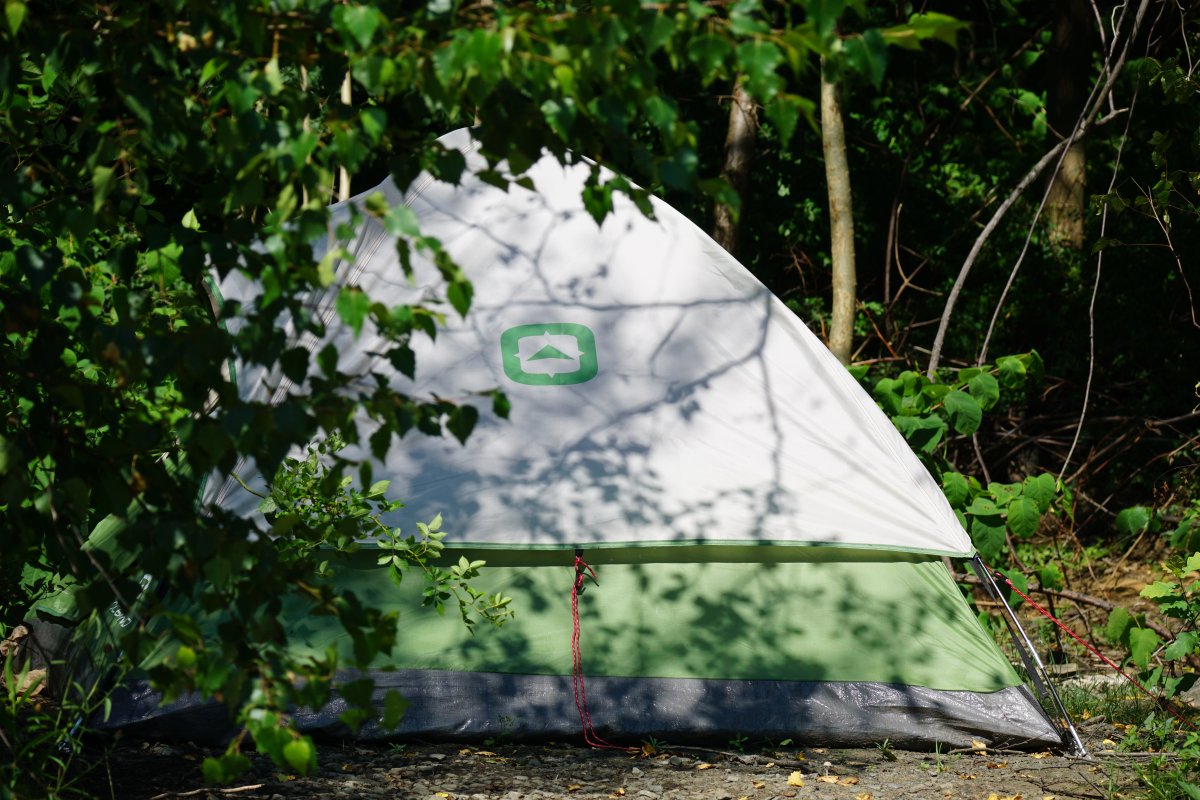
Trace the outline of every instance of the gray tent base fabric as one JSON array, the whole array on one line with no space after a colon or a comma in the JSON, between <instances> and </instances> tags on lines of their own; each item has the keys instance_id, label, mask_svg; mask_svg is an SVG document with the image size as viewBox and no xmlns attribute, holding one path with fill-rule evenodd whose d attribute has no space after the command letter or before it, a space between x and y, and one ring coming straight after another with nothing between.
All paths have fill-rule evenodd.
<instances>
[{"instance_id":1,"label":"gray tent base fabric","mask_svg":"<svg viewBox=\"0 0 1200 800\"><path fill-rule=\"evenodd\" d=\"M725 741L735 735L835 746L873 746L887 739L892 746L916 750L969 747L977 740L991 747L1034 749L1062 746L1062 739L1025 687L1010 687L991 693L951 691L876 683L770 681L594 677L586 679L588 709L597 734L617 744L636 744L650 736L672 742ZM579 738L581 729L570 676L555 676L404 670L374 673L376 700L381 707L385 692L395 689L412 702L397 730L390 732L371 722L358 731L358 739L404 738L467 741L502 738L514 741ZM186 699L159 707L159 697L144 686L122 691L106 724L144 737L194 740L198 733L230 733L225 707ZM340 697L321 710L296 713L297 727L306 732L340 739L350 733L337 717L347 707Z\"/></svg>"}]
</instances>

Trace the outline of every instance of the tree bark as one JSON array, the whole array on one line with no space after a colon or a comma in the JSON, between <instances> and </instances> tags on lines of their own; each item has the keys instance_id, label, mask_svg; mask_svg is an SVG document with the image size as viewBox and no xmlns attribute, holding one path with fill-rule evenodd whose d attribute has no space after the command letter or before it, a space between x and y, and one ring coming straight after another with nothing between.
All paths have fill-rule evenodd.
<instances>
[{"instance_id":1,"label":"tree bark","mask_svg":"<svg viewBox=\"0 0 1200 800\"><path fill-rule=\"evenodd\" d=\"M828 343L831 351L844 364L849 363L852 352L854 315L856 298L856 266L851 191L845 141L843 117L838 87L829 81L823 59L821 74L821 125L830 218L832 273L832 316Z\"/></svg>"},{"instance_id":2,"label":"tree bark","mask_svg":"<svg viewBox=\"0 0 1200 800\"><path fill-rule=\"evenodd\" d=\"M739 78L733 89L725 147L725 160L721 175L730 185L738 197L742 208L746 205L750 166L755 152L758 122L754 103ZM731 254L735 254L739 229L739 214L729 205L717 202L714 213L713 239Z\"/></svg>"},{"instance_id":3,"label":"tree bark","mask_svg":"<svg viewBox=\"0 0 1200 800\"><path fill-rule=\"evenodd\" d=\"M1060 140L1068 135L1074 126L1086 102L1089 85L1088 73L1091 55L1091 34L1093 21L1087 0L1057 0L1055 7L1055 21L1049 53L1049 80L1047 96L1047 119L1053 138ZM1058 171L1052 175L1046 203L1046 214L1050 240L1055 246L1081 250L1084 245L1084 222L1086 203L1086 154L1084 142L1078 138L1066 151Z\"/></svg>"}]
</instances>

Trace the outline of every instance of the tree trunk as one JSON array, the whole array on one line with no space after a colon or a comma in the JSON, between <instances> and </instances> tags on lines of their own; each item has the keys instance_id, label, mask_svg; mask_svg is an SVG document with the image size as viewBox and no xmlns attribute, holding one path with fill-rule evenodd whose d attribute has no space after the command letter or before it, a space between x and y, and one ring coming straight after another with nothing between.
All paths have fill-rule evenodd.
<instances>
[{"instance_id":1,"label":"tree trunk","mask_svg":"<svg viewBox=\"0 0 1200 800\"><path fill-rule=\"evenodd\" d=\"M849 363L852 351L856 285L856 268L851 193L841 105L837 86L829 81L822 60L821 87L821 124L830 217L832 272L832 316L828 343L831 351L844 364Z\"/></svg>"},{"instance_id":2,"label":"tree trunk","mask_svg":"<svg viewBox=\"0 0 1200 800\"><path fill-rule=\"evenodd\" d=\"M746 201L750 165L755 151L758 122L753 100L746 91L742 82L738 79L733 90L725 149L725 160L721 175L731 186L744 208ZM729 204L716 203L712 236L730 255L735 253L739 227L738 214Z\"/></svg>"},{"instance_id":3,"label":"tree trunk","mask_svg":"<svg viewBox=\"0 0 1200 800\"><path fill-rule=\"evenodd\" d=\"M1069 135L1083 112L1088 88L1088 73L1091 57L1091 35L1093 21L1087 0L1056 0L1055 21L1049 53L1049 80L1047 96L1047 118L1052 136L1061 139ZM1050 239L1054 245L1078 250L1084 247L1084 220L1086 204L1086 156L1084 143L1076 140L1064 155L1060 170L1052 177L1046 204L1046 213Z\"/></svg>"}]
</instances>

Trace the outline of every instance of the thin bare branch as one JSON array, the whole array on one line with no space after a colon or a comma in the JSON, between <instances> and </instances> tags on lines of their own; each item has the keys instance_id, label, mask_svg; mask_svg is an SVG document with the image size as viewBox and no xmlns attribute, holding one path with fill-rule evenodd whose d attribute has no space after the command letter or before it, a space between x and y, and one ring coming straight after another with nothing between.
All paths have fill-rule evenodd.
<instances>
[{"instance_id":1,"label":"thin bare branch","mask_svg":"<svg viewBox=\"0 0 1200 800\"><path fill-rule=\"evenodd\" d=\"M1131 43L1135 38L1151 0L1141 0L1128 34L1124 38L1120 53L1114 61L1111 50L1102 77L1102 83L1098 81L1086 107L1072 133L1049 150L1022 179L997 210L977 238L964 262L948 297L931 351L927 374L931 379L936 372L950 318L965 281L986 242L1010 208L1050 163L1060 158L1062 153L1076 140L1083 138L1092 127L1104 124L1120 112L1115 110L1098 119L1100 111L1125 63ZM1118 37L1113 36L1113 51L1118 46Z\"/></svg>"}]
</instances>

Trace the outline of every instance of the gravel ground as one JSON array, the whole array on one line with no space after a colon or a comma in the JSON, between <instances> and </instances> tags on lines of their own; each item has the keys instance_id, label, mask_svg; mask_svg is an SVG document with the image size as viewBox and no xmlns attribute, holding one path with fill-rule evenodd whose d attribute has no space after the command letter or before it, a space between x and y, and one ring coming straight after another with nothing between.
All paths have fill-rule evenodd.
<instances>
[{"instance_id":1,"label":"gravel ground","mask_svg":"<svg viewBox=\"0 0 1200 800\"><path fill-rule=\"evenodd\" d=\"M546 800L550 798L633 800L771 800L775 798L820 798L830 800L890 800L894 798L1007 800L1132 797L1137 795L1136 757L1114 753L1111 742L1121 734L1103 721L1092 720L1082 732L1093 757L1083 759L1048 753L984 752L916 753L884 749L782 749L735 751L660 745L637 755L557 743L515 745L413 744L395 745L327 744L320 749L318 773L308 777L289 776L261 758L237 785L222 788L204 787L199 765L208 752L196 747L132 742L112 749L86 780L92 796L139 800L193 797L205 800L285 800L289 798L418 798L422 800Z\"/></svg>"}]
</instances>

